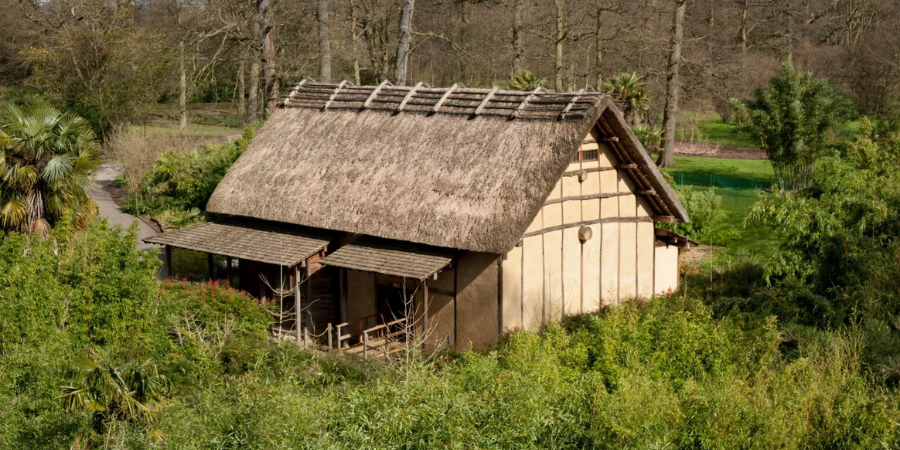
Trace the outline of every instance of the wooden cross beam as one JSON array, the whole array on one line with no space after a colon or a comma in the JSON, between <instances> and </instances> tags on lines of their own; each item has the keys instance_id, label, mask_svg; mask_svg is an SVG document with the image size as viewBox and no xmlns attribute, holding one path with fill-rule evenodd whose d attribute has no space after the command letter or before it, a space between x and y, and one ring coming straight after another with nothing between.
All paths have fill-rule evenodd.
<instances>
[{"instance_id":1,"label":"wooden cross beam","mask_svg":"<svg viewBox=\"0 0 900 450\"><path fill-rule=\"evenodd\" d=\"M406 95L398 107L396 113L402 112L406 105L411 99L414 95L416 90L421 87L424 83L419 81Z\"/></svg>"},{"instance_id":2,"label":"wooden cross beam","mask_svg":"<svg viewBox=\"0 0 900 450\"><path fill-rule=\"evenodd\" d=\"M516 109L509 118L513 119L517 118L522 112L528 103L539 93L546 90L541 86L540 86L535 89L520 103Z\"/></svg>"},{"instance_id":3,"label":"wooden cross beam","mask_svg":"<svg viewBox=\"0 0 900 450\"><path fill-rule=\"evenodd\" d=\"M384 87L391 84L389 80L384 80L375 88L367 99L364 103L362 108L365 109L369 108L377 96Z\"/></svg>"},{"instance_id":4,"label":"wooden cross beam","mask_svg":"<svg viewBox=\"0 0 900 450\"><path fill-rule=\"evenodd\" d=\"M323 108L323 111L327 110L328 108L332 103L335 99L339 92L343 87L349 83L349 81L347 80L343 80L335 89L326 103Z\"/></svg>"},{"instance_id":5,"label":"wooden cross beam","mask_svg":"<svg viewBox=\"0 0 900 450\"><path fill-rule=\"evenodd\" d=\"M454 83L443 95L435 105L432 110L433 113L437 113L453 92L459 87L459 83Z\"/></svg>"},{"instance_id":6,"label":"wooden cross beam","mask_svg":"<svg viewBox=\"0 0 900 450\"><path fill-rule=\"evenodd\" d=\"M478 116L486 106L499 89L499 86L494 86L486 95L485 97L476 109L473 114L473 116Z\"/></svg>"}]
</instances>

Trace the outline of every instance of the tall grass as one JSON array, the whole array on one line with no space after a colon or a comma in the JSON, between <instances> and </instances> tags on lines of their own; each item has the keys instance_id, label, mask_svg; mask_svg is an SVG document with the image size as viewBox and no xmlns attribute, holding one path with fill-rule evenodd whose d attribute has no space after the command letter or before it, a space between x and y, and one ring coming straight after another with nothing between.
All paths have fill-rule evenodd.
<instances>
[{"instance_id":1,"label":"tall grass","mask_svg":"<svg viewBox=\"0 0 900 450\"><path fill-rule=\"evenodd\" d=\"M898 407L896 394L872 382L859 367L859 335L852 331L823 335L789 356L781 351L783 339L774 320L749 315L715 321L706 307L695 301L670 298L646 305L632 304L599 315L576 318L563 326L551 325L540 335L515 332L489 353L468 352L431 361L418 354L386 368L350 358L309 354L284 345L243 376L223 379L185 398L165 411L160 426L167 434L166 448L455 448L748 449L892 448L898 444Z\"/></svg>"},{"instance_id":2,"label":"tall grass","mask_svg":"<svg viewBox=\"0 0 900 450\"><path fill-rule=\"evenodd\" d=\"M131 127L123 127L115 130L110 133L105 143L104 150L109 159L122 164L127 189L129 193L135 192L143 179L163 152L189 152L197 149L210 140L210 137L181 134L145 134L142 130Z\"/></svg>"}]
</instances>

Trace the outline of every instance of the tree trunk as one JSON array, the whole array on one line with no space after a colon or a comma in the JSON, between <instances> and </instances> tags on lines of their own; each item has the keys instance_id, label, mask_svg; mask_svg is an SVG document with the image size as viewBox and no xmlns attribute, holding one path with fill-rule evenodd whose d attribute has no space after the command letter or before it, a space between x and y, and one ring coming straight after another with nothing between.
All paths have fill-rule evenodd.
<instances>
[{"instance_id":1,"label":"tree trunk","mask_svg":"<svg viewBox=\"0 0 900 450\"><path fill-rule=\"evenodd\" d=\"M246 58L242 55L239 63L239 67L237 77L237 85L238 93L237 91L238 103L238 110L241 114L245 113L246 109L246 95L245 76L245 72Z\"/></svg>"},{"instance_id":2,"label":"tree trunk","mask_svg":"<svg viewBox=\"0 0 900 450\"><path fill-rule=\"evenodd\" d=\"M352 46L353 58L354 80L357 86L361 85L361 80L359 60L359 35L357 32L358 23L356 7L354 0L349 0L351 27ZM330 46L329 51L330 53Z\"/></svg>"},{"instance_id":3,"label":"tree trunk","mask_svg":"<svg viewBox=\"0 0 900 450\"><path fill-rule=\"evenodd\" d=\"M670 54L667 70L667 86L663 128L664 134L663 151L657 164L661 167L675 167L674 156L674 145L679 107L680 79L679 73L682 59L682 49L684 30L684 19L688 0L675 0L676 7L674 12Z\"/></svg>"},{"instance_id":4,"label":"tree trunk","mask_svg":"<svg viewBox=\"0 0 900 450\"><path fill-rule=\"evenodd\" d=\"M411 28L414 9L414 0L403 0L403 4L400 21L399 32L400 30L399 42L396 55L397 66L396 67L396 81L398 85L405 85L407 81L407 71L410 45L411 41Z\"/></svg>"},{"instance_id":5,"label":"tree trunk","mask_svg":"<svg viewBox=\"0 0 900 450\"><path fill-rule=\"evenodd\" d=\"M748 32L747 28L748 24L748 20L749 0L743 0L742 4L741 17L741 21L739 33L740 38L742 55L746 57L747 50L747 46Z\"/></svg>"},{"instance_id":6,"label":"tree trunk","mask_svg":"<svg viewBox=\"0 0 900 450\"><path fill-rule=\"evenodd\" d=\"M273 111L277 104L278 91L276 78L275 57L275 51L270 18L270 13L269 0L257 0L257 7L259 26L262 32L261 38L262 50L262 56L264 64L264 93L266 100L264 108Z\"/></svg>"},{"instance_id":7,"label":"tree trunk","mask_svg":"<svg viewBox=\"0 0 900 450\"><path fill-rule=\"evenodd\" d=\"M565 10L565 0L554 0L556 8L556 25L555 48L555 88L556 92L564 92L563 77L564 72L563 63L563 44L566 36L564 28L565 24L564 20Z\"/></svg>"},{"instance_id":8,"label":"tree trunk","mask_svg":"<svg viewBox=\"0 0 900 450\"><path fill-rule=\"evenodd\" d=\"M595 87L598 91L602 91L602 85L603 81L601 68L603 53L602 31L603 29L602 14L603 10L601 4L601 0L596 0L596 6L595 53L596 51L595 60L594 72L595 78Z\"/></svg>"},{"instance_id":9,"label":"tree trunk","mask_svg":"<svg viewBox=\"0 0 900 450\"><path fill-rule=\"evenodd\" d=\"M180 130L184 130L187 125L187 116L186 105L187 101L186 84L184 39L179 41L179 102L180 122L179 126Z\"/></svg>"},{"instance_id":10,"label":"tree trunk","mask_svg":"<svg viewBox=\"0 0 900 450\"><path fill-rule=\"evenodd\" d=\"M257 49L252 49L251 54L252 60L250 68L247 108L245 118L245 124L255 124L257 120L257 115L259 106L258 101L259 80L260 66L260 58Z\"/></svg>"},{"instance_id":11,"label":"tree trunk","mask_svg":"<svg viewBox=\"0 0 900 450\"><path fill-rule=\"evenodd\" d=\"M329 17L329 0L318 0L317 20L318 28L318 45L320 60L319 75L322 82L331 82L331 75L332 68L331 59ZM353 13L353 6L351 1L351 16Z\"/></svg>"},{"instance_id":12,"label":"tree trunk","mask_svg":"<svg viewBox=\"0 0 900 450\"><path fill-rule=\"evenodd\" d=\"M512 71L514 75L518 75L522 73L524 69L523 64L523 56L524 52L522 34L522 24L524 12L524 0L514 0L513 23L512 36L513 52Z\"/></svg>"}]
</instances>

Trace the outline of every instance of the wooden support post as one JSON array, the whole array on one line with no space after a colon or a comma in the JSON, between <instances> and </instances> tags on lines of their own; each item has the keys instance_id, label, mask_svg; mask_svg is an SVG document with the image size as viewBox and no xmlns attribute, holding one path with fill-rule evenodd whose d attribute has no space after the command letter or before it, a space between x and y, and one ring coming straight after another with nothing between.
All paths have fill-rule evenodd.
<instances>
[{"instance_id":1,"label":"wooden support post","mask_svg":"<svg viewBox=\"0 0 900 450\"><path fill-rule=\"evenodd\" d=\"M422 337L428 336L428 280L422 281Z\"/></svg>"},{"instance_id":2,"label":"wooden support post","mask_svg":"<svg viewBox=\"0 0 900 450\"><path fill-rule=\"evenodd\" d=\"M363 332L363 358L367 358L368 349L369 345L369 337L367 332Z\"/></svg>"},{"instance_id":3,"label":"wooden support post","mask_svg":"<svg viewBox=\"0 0 900 450\"><path fill-rule=\"evenodd\" d=\"M347 322L348 292L348 272L346 268L341 268L339 272L340 278L339 285L340 291L340 319L341 323Z\"/></svg>"},{"instance_id":4,"label":"wooden support post","mask_svg":"<svg viewBox=\"0 0 900 450\"><path fill-rule=\"evenodd\" d=\"M304 346L309 347L310 343L309 332L307 327L303 327L303 340Z\"/></svg>"},{"instance_id":5,"label":"wooden support post","mask_svg":"<svg viewBox=\"0 0 900 450\"><path fill-rule=\"evenodd\" d=\"M326 330L329 350L333 349L332 323L328 323Z\"/></svg>"},{"instance_id":6,"label":"wooden support post","mask_svg":"<svg viewBox=\"0 0 900 450\"><path fill-rule=\"evenodd\" d=\"M213 255L212 253L208 253L208 267L209 277L208 277L210 281L213 280L214 276Z\"/></svg>"},{"instance_id":7,"label":"wooden support post","mask_svg":"<svg viewBox=\"0 0 900 450\"><path fill-rule=\"evenodd\" d=\"M232 257L228 256L226 258L226 269L227 285L230 286L232 281L233 276L233 272Z\"/></svg>"},{"instance_id":8,"label":"wooden support post","mask_svg":"<svg viewBox=\"0 0 900 450\"><path fill-rule=\"evenodd\" d=\"M299 346L301 335L301 329L302 307L301 300L302 300L300 288L301 286L300 268L299 264L295 268L295 291L294 295L295 297L295 326L296 340Z\"/></svg>"},{"instance_id":9,"label":"wooden support post","mask_svg":"<svg viewBox=\"0 0 900 450\"><path fill-rule=\"evenodd\" d=\"M166 274L166 279L172 279L174 274L172 267L172 250L171 246L167 245L164 248L165 257L164 255L165 261L164 259Z\"/></svg>"}]
</instances>

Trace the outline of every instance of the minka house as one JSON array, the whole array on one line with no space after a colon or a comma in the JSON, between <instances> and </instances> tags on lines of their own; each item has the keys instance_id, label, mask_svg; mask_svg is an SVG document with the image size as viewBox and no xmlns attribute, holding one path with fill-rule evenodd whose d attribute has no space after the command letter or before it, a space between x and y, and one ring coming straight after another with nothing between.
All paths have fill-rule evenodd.
<instances>
[{"instance_id":1,"label":"minka house","mask_svg":"<svg viewBox=\"0 0 900 450\"><path fill-rule=\"evenodd\" d=\"M689 220L678 199L608 97L595 92L556 93L446 87L357 86L303 81L291 91L217 187L207 206L220 220L158 235L147 242L229 257L229 273L235 259L240 288L258 297L276 295L262 279L287 281L278 290L299 297L300 326L321 333L330 324L340 324L342 341L373 327L389 327L408 319L433 347L446 342L459 348L489 346L507 329L534 329L567 315L593 311L638 297L648 298L678 288L679 248L690 241L655 227L656 223Z\"/></svg>"}]
</instances>

